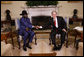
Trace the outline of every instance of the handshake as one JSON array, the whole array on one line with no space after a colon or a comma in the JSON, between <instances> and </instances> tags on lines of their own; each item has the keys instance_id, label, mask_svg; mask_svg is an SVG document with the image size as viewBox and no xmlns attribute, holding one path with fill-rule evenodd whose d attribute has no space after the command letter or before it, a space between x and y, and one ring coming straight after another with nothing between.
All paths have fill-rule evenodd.
<instances>
[{"instance_id":1,"label":"handshake","mask_svg":"<svg viewBox=\"0 0 84 57\"><path fill-rule=\"evenodd\" d=\"M33 28L40 29L38 28L42 28L42 26L33 26Z\"/></svg>"},{"instance_id":2,"label":"handshake","mask_svg":"<svg viewBox=\"0 0 84 57\"><path fill-rule=\"evenodd\" d=\"M42 26L32 26L32 28L36 28L37 29L42 28ZM28 28L26 28L26 31L31 30Z\"/></svg>"}]
</instances>

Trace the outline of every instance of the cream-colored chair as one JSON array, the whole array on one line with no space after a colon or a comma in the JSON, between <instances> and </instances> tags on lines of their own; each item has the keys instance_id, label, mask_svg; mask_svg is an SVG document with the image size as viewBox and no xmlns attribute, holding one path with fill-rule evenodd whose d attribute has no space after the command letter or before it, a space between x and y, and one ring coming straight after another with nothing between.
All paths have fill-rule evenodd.
<instances>
[{"instance_id":1,"label":"cream-colored chair","mask_svg":"<svg viewBox=\"0 0 84 57\"><path fill-rule=\"evenodd\" d=\"M1 56L13 56L12 49L13 48L11 44L7 44L3 41L1 41Z\"/></svg>"},{"instance_id":2,"label":"cream-colored chair","mask_svg":"<svg viewBox=\"0 0 84 57\"><path fill-rule=\"evenodd\" d=\"M67 28L66 37L65 35L66 46L68 49L68 38L69 26L69 17L65 17L64 19L66 23Z\"/></svg>"}]
</instances>

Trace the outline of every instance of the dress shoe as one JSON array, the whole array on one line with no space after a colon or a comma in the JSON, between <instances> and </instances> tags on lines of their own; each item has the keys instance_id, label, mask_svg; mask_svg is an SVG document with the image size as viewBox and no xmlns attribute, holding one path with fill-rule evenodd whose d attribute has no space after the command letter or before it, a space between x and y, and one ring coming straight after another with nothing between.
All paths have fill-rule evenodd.
<instances>
[{"instance_id":1,"label":"dress shoe","mask_svg":"<svg viewBox=\"0 0 84 57\"><path fill-rule=\"evenodd\" d=\"M59 50L63 47L61 45L58 45L58 50Z\"/></svg>"},{"instance_id":2,"label":"dress shoe","mask_svg":"<svg viewBox=\"0 0 84 57\"><path fill-rule=\"evenodd\" d=\"M26 51L27 51L26 47L23 46L23 50Z\"/></svg>"},{"instance_id":3,"label":"dress shoe","mask_svg":"<svg viewBox=\"0 0 84 57\"><path fill-rule=\"evenodd\" d=\"M26 46L30 49L31 49L33 48L29 45Z\"/></svg>"},{"instance_id":4,"label":"dress shoe","mask_svg":"<svg viewBox=\"0 0 84 57\"><path fill-rule=\"evenodd\" d=\"M58 49L57 47L53 47L54 52L55 50L59 50Z\"/></svg>"}]
</instances>

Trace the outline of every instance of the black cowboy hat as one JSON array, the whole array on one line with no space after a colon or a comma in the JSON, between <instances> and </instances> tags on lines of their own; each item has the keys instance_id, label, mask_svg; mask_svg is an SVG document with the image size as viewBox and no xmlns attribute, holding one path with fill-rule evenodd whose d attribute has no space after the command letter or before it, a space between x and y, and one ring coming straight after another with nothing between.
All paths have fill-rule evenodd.
<instances>
[{"instance_id":1,"label":"black cowboy hat","mask_svg":"<svg viewBox=\"0 0 84 57\"><path fill-rule=\"evenodd\" d=\"M25 15L26 14L27 16L27 11L25 10L24 9L20 15Z\"/></svg>"}]
</instances>

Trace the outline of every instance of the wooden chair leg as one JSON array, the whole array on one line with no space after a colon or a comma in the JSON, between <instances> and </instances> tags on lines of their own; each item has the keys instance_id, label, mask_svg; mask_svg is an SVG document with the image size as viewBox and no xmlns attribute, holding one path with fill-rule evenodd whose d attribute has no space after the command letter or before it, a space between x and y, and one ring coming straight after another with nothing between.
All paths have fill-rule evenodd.
<instances>
[{"instance_id":1,"label":"wooden chair leg","mask_svg":"<svg viewBox=\"0 0 84 57\"><path fill-rule=\"evenodd\" d=\"M49 36L49 45L51 45L51 40Z\"/></svg>"},{"instance_id":2,"label":"wooden chair leg","mask_svg":"<svg viewBox=\"0 0 84 57\"><path fill-rule=\"evenodd\" d=\"M68 48L68 40L67 38L66 44L66 48Z\"/></svg>"},{"instance_id":3,"label":"wooden chair leg","mask_svg":"<svg viewBox=\"0 0 84 57\"><path fill-rule=\"evenodd\" d=\"M11 38L13 47L14 50L14 43L13 38Z\"/></svg>"},{"instance_id":4,"label":"wooden chair leg","mask_svg":"<svg viewBox=\"0 0 84 57\"><path fill-rule=\"evenodd\" d=\"M68 33L67 35L66 44L66 48L68 48Z\"/></svg>"},{"instance_id":5,"label":"wooden chair leg","mask_svg":"<svg viewBox=\"0 0 84 57\"><path fill-rule=\"evenodd\" d=\"M37 45L37 43L36 40L37 42L36 34L35 35L35 45Z\"/></svg>"},{"instance_id":6,"label":"wooden chair leg","mask_svg":"<svg viewBox=\"0 0 84 57\"><path fill-rule=\"evenodd\" d=\"M20 41L19 43L19 50L21 48Z\"/></svg>"},{"instance_id":7,"label":"wooden chair leg","mask_svg":"<svg viewBox=\"0 0 84 57\"><path fill-rule=\"evenodd\" d=\"M5 42L7 45L7 38L5 36Z\"/></svg>"},{"instance_id":8,"label":"wooden chair leg","mask_svg":"<svg viewBox=\"0 0 84 57\"><path fill-rule=\"evenodd\" d=\"M76 46L76 37L78 36L75 36L74 45L75 48Z\"/></svg>"},{"instance_id":9,"label":"wooden chair leg","mask_svg":"<svg viewBox=\"0 0 84 57\"><path fill-rule=\"evenodd\" d=\"M13 34L11 34L11 39L13 47L14 50L14 45ZM12 33L12 32L11 31L11 33ZM9 35L8 34L8 36L9 36Z\"/></svg>"},{"instance_id":10,"label":"wooden chair leg","mask_svg":"<svg viewBox=\"0 0 84 57\"><path fill-rule=\"evenodd\" d=\"M76 41L76 50L78 50L78 41Z\"/></svg>"},{"instance_id":11,"label":"wooden chair leg","mask_svg":"<svg viewBox=\"0 0 84 57\"><path fill-rule=\"evenodd\" d=\"M19 50L21 47L20 42L18 42L19 46Z\"/></svg>"},{"instance_id":12,"label":"wooden chair leg","mask_svg":"<svg viewBox=\"0 0 84 57\"><path fill-rule=\"evenodd\" d=\"M17 37L18 44L19 46L19 50L21 47L19 37Z\"/></svg>"},{"instance_id":13,"label":"wooden chair leg","mask_svg":"<svg viewBox=\"0 0 84 57\"><path fill-rule=\"evenodd\" d=\"M79 40L76 40L76 49L77 51L79 47L78 46L80 41L81 43L81 39L77 39Z\"/></svg>"},{"instance_id":14,"label":"wooden chair leg","mask_svg":"<svg viewBox=\"0 0 84 57\"><path fill-rule=\"evenodd\" d=\"M35 40L35 45L37 45L37 41L36 43L37 39L36 37Z\"/></svg>"}]
</instances>

